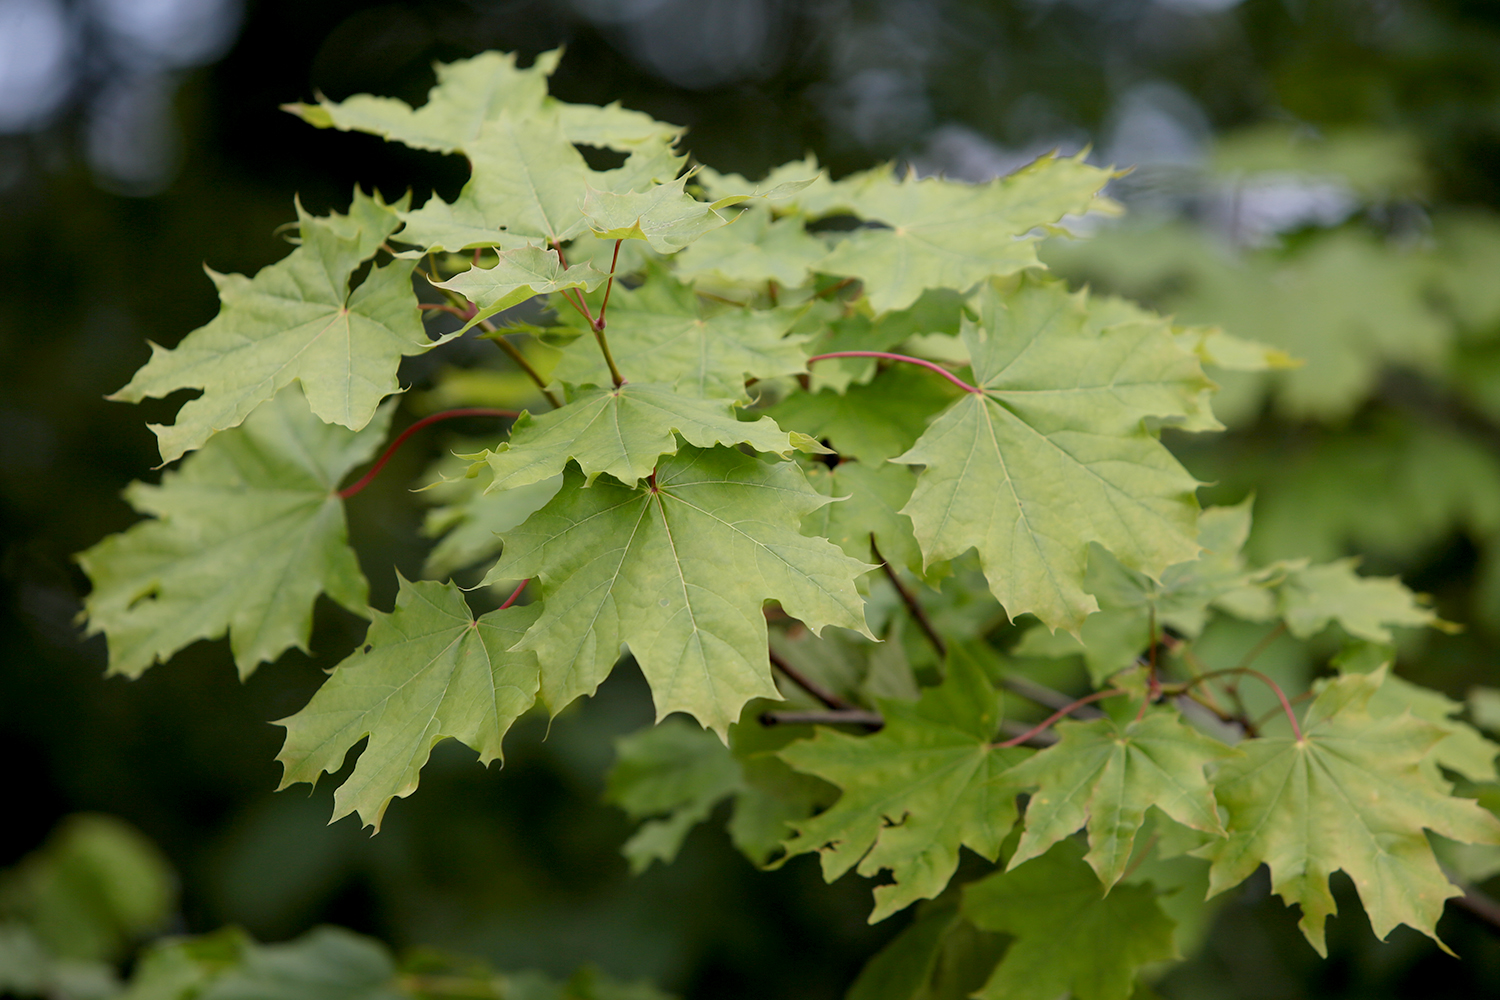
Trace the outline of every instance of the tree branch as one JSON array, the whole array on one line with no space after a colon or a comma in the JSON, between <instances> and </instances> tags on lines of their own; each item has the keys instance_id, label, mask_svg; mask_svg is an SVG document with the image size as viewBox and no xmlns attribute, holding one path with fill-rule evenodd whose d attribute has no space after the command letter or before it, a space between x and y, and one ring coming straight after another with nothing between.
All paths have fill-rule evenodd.
<instances>
[{"instance_id":1,"label":"tree branch","mask_svg":"<svg viewBox=\"0 0 1500 1000\"><path fill-rule=\"evenodd\" d=\"M768 650L768 656L771 664L790 680L828 708L841 711L850 709L852 706L846 701L810 679L773 650Z\"/></svg>"}]
</instances>

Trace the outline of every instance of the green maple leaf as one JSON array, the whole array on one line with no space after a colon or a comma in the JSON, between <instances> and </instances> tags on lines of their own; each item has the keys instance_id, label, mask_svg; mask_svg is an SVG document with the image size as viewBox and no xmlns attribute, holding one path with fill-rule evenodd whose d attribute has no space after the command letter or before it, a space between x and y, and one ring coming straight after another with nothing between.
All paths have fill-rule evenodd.
<instances>
[{"instance_id":1,"label":"green maple leaf","mask_svg":"<svg viewBox=\"0 0 1500 1000\"><path fill-rule=\"evenodd\" d=\"M657 253L672 254L682 249L704 234L727 225L734 220L721 214L718 210L738 203L748 196L729 196L711 203L701 202L684 191L688 177L684 176L640 191L618 191L589 189L583 200L582 209L596 238L617 240L628 239L644 240Z\"/></svg>"},{"instance_id":2,"label":"green maple leaf","mask_svg":"<svg viewBox=\"0 0 1500 1000\"><path fill-rule=\"evenodd\" d=\"M603 284L608 276L597 271L587 263L564 267L556 250L529 246L498 252L496 265L489 267L473 267L436 286L458 292L480 308L465 326L466 330L493 315L536 295L578 288L592 290Z\"/></svg>"},{"instance_id":3,"label":"green maple leaf","mask_svg":"<svg viewBox=\"0 0 1500 1000\"><path fill-rule=\"evenodd\" d=\"M715 399L748 399L745 389L746 378L764 379L806 371L806 353L803 336L786 336L797 316L789 310L749 310L701 301L690 285L678 283L663 271L651 270L643 287L627 293L617 286L609 303L607 337L618 367L626 378L649 376L651 381L669 383L684 395ZM552 373L555 379L576 384L608 385L610 376L591 337L581 336L566 349Z\"/></svg>"},{"instance_id":4,"label":"green maple leaf","mask_svg":"<svg viewBox=\"0 0 1500 1000\"><path fill-rule=\"evenodd\" d=\"M832 624L868 634L854 580L869 568L825 541L800 535L801 518L828 501L811 489L794 464L765 462L729 449L684 448L658 464L654 481L633 488L600 479L584 490L585 475L570 464L558 495L517 530L505 534L505 550L486 580L538 578L545 611L516 648L535 650L542 664L542 699L554 713L599 685L627 644L651 686L658 719L676 711L688 712L723 738L745 702L756 697L779 698L769 670L763 603L771 599L816 632Z\"/></svg>"},{"instance_id":5,"label":"green maple leaf","mask_svg":"<svg viewBox=\"0 0 1500 1000\"><path fill-rule=\"evenodd\" d=\"M794 825L797 834L786 842L789 855L819 851L824 878L831 882L852 868L869 877L889 868L895 883L876 887L873 923L920 899L940 894L957 868L960 845L993 862L1016 819L1015 793L993 779L1030 751L995 748L992 743L999 720L999 697L978 663L960 651L949 658L947 678L942 685L925 690L918 702L878 701L886 725L876 734L861 738L821 728L814 739L791 744L778 755L796 769L832 783L843 791L836 804L818 815Z\"/></svg>"},{"instance_id":6,"label":"green maple leaf","mask_svg":"<svg viewBox=\"0 0 1500 1000\"><path fill-rule=\"evenodd\" d=\"M1185 726L1176 712L1154 711L1127 724L1108 717L1087 722L1065 721L1054 727L1060 741L1010 769L1000 779L1019 788L1035 788L1026 810L1025 831L1007 866L1008 871L1046 851L1087 824L1090 849L1086 859L1108 891L1121 879L1129 863L1136 835L1152 805L1186 827L1224 837L1212 791L1203 771L1208 765L1236 754L1232 749Z\"/></svg>"},{"instance_id":7,"label":"green maple leaf","mask_svg":"<svg viewBox=\"0 0 1500 1000\"><path fill-rule=\"evenodd\" d=\"M1196 559L1167 567L1159 582L1126 567L1098 545L1091 546L1084 587L1097 598L1101 610L1085 619L1077 638L1061 633L1049 635L1043 627L1029 630L1015 650L1017 655L1050 657L1083 654L1092 680L1098 687L1119 671L1130 667L1151 642L1151 629L1164 625L1195 639L1203 630L1214 607L1246 620L1264 621L1275 617L1275 596L1270 588L1286 574L1280 565L1256 570L1247 569L1241 551L1250 530L1250 499L1236 506L1205 509L1199 519L1199 543L1203 550Z\"/></svg>"},{"instance_id":8,"label":"green maple leaf","mask_svg":"<svg viewBox=\"0 0 1500 1000\"><path fill-rule=\"evenodd\" d=\"M677 854L689 830L707 819L717 804L745 788L740 766L728 748L710 733L681 719L666 719L659 725L616 739L616 763L607 776L605 798L642 824L621 849L636 874L642 872L654 861L670 862Z\"/></svg>"},{"instance_id":9,"label":"green maple leaf","mask_svg":"<svg viewBox=\"0 0 1500 1000\"><path fill-rule=\"evenodd\" d=\"M1292 634L1306 640L1335 622L1351 635L1371 642L1388 643L1392 641L1391 627L1424 627L1445 625L1430 609L1420 606L1412 593L1394 577L1361 577L1355 570L1359 559L1348 558L1321 565L1291 569L1279 592L1278 609Z\"/></svg>"},{"instance_id":10,"label":"green maple leaf","mask_svg":"<svg viewBox=\"0 0 1500 1000\"><path fill-rule=\"evenodd\" d=\"M991 276L1012 274L1038 264L1031 230L1056 223L1066 215L1107 209L1112 204L1098 194L1114 173L1085 164L1081 155L1071 158L1043 157L1021 170L987 184L970 185L933 178L918 179L912 174L865 180L848 200L858 215L890 227L858 229L837 245L815 268L825 273L861 278L876 313L908 307L927 289L942 288L965 292Z\"/></svg>"},{"instance_id":11,"label":"green maple leaf","mask_svg":"<svg viewBox=\"0 0 1500 1000\"><path fill-rule=\"evenodd\" d=\"M915 486L915 477L908 469L895 465L866 465L856 461L845 461L831 469L817 464L808 470L808 479L815 490L839 501L820 508L803 519L803 532L827 538L853 558L870 559L872 535L882 556L893 566L904 566L916 573L923 572L921 552L912 533L911 521L900 512Z\"/></svg>"},{"instance_id":12,"label":"green maple leaf","mask_svg":"<svg viewBox=\"0 0 1500 1000\"><path fill-rule=\"evenodd\" d=\"M447 153L466 151L488 123L507 113L516 118L557 118L571 142L624 150L677 129L661 124L644 113L622 108L617 102L604 106L568 104L549 97L547 81L560 61L561 50L540 53L529 68L516 68L514 53L485 52L466 60L434 64L437 80L424 105L415 109L398 99L359 94L339 103L320 98L316 105L290 104L283 107L316 127L371 133L415 148Z\"/></svg>"},{"instance_id":13,"label":"green maple leaf","mask_svg":"<svg viewBox=\"0 0 1500 1000\"><path fill-rule=\"evenodd\" d=\"M757 284L773 281L786 288L796 288L808 282L812 268L827 254L827 245L817 237L807 233L801 220L795 218L775 219L768 204L758 203L745 208L734 221L734 226L709 231L679 253L676 260L678 274L687 280L711 274L727 281Z\"/></svg>"},{"instance_id":14,"label":"green maple leaf","mask_svg":"<svg viewBox=\"0 0 1500 1000\"><path fill-rule=\"evenodd\" d=\"M284 768L280 789L302 781L315 785L321 773L338 773L351 747L369 737L351 775L335 792L332 821L357 811L363 823L377 830L390 800L412 794L433 746L445 739L453 738L478 751L481 764L503 759L502 740L511 725L533 704L538 686L537 658L528 651L508 652L540 614L539 605L505 608L475 619L456 585L401 580L394 610L388 614L376 610L362 647L341 662L302 710L277 722L288 731L278 759Z\"/></svg>"},{"instance_id":15,"label":"green maple leaf","mask_svg":"<svg viewBox=\"0 0 1500 1000\"><path fill-rule=\"evenodd\" d=\"M473 173L453 204L434 196L419 209L402 214L406 225L397 238L429 250L458 251L471 248L495 246L514 248L537 244L557 245L586 231L586 221L579 208L592 172L556 120L518 119L504 113L486 124L478 137L465 147Z\"/></svg>"},{"instance_id":16,"label":"green maple leaf","mask_svg":"<svg viewBox=\"0 0 1500 1000\"><path fill-rule=\"evenodd\" d=\"M1083 848L1077 841L1067 839L1043 856L1013 870L997 873L965 887L961 913L982 930L1011 934L1016 937L983 988L972 996L984 1000L1053 1000L1067 993L1078 1000L1126 1000L1132 995L1137 971L1147 964L1177 957L1173 943L1173 922L1162 910L1151 887L1126 883L1103 895L1097 877L1082 860Z\"/></svg>"},{"instance_id":17,"label":"green maple leaf","mask_svg":"<svg viewBox=\"0 0 1500 1000\"><path fill-rule=\"evenodd\" d=\"M391 411L385 410L360 433L318 421L297 389L287 389L252 414L241 427L217 436L156 485L133 483L125 495L137 512L155 517L107 538L77 557L95 587L84 603L90 634L105 633L109 647L109 672L135 677L195 641L229 634L236 665L243 678L293 645L306 651L314 601L321 592L358 615L366 612L367 586L348 541L342 501L334 494L340 479L374 452L386 433Z\"/></svg>"},{"instance_id":18,"label":"green maple leaf","mask_svg":"<svg viewBox=\"0 0 1500 1000\"><path fill-rule=\"evenodd\" d=\"M476 468L473 459L451 454L437 462L429 473L430 484L421 494L435 505L424 520L423 535L440 538L428 556L423 570L427 575L441 577L499 554L501 546L500 534L517 527L554 496L561 486L561 475L523 487L499 491L485 492L493 479L483 467ZM482 444L467 448L456 448L459 453L478 451Z\"/></svg>"},{"instance_id":19,"label":"green maple leaf","mask_svg":"<svg viewBox=\"0 0 1500 1000\"><path fill-rule=\"evenodd\" d=\"M912 448L892 461L925 466L905 513L911 517L928 566L976 548L992 591L1011 617L1033 612L1047 627L1076 631L1098 604L1083 588L1089 542L1099 543L1129 567L1155 577L1167 566L1197 556L1195 481L1160 443L1153 425L1192 413L1204 381L1197 360L1179 350L1161 323L1126 323L1101 329L1091 328L1086 300L1057 284L1026 280L1010 292L998 283L986 285L977 299L979 323L965 322L963 333L980 391L967 394L934 420Z\"/></svg>"},{"instance_id":20,"label":"green maple leaf","mask_svg":"<svg viewBox=\"0 0 1500 1000\"><path fill-rule=\"evenodd\" d=\"M1500 821L1472 801L1449 796L1422 772L1422 760L1447 734L1443 728L1405 714L1374 719L1366 709L1385 672L1346 675L1326 685L1308 710L1301 738L1259 738L1238 744L1245 756L1224 763L1215 779L1215 795L1226 812L1229 836L1192 852L1211 860L1210 895L1245 881L1262 862L1270 867L1273 892L1302 909L1301 928L1318 953L1325 954L1324 922L1337 908L1327 880L1338 868L1351 877L1377 936L1383 938L1399 923L1435 938L1445 899L1462 894L1443 874L1434 857L1424 829L1464 843L1500 844Z\"/></svg>"},{"instance_id":21,"label":"green maple leaf","mask_svg":"<svg viewBox=\"0 0 1500 1000\"><path fill-rule=\"evenodd\" d=\"M494 475L491 491L523 486L561 474L570 460L576 461L589 484L602 472L631 487L652 473L660 457L678 451L677 435L695 447L746 444L761 452L789 456L792 452L824 450L805 434L783 432L769 416L746 422L735 418L733 401L699 399L678 395L670 385L630 382L616 388L586 388L577 392L565 407L533 417L525 411L513 426L510 441L483 455Z\"/></svg>"},{"instance_id":22,"label":"green maple leaf","mask_svg":"<svg viewBox=\"0 0 1500 1000\"><path fill-rule=\"evenodd\" d=\"M1444 782L1440 768L1451 770L1474 782L1492 782L1500 780L1495 764L1500 747L1487 739L1475 727L1452 717L1464 711L1465 705L1431 689L1418 686L1388 672L1365 708L1377 719L1407 712L1442 729L1446 735L1423 760L1422 767L1434 785ZM1387 648L1380 651L1381 664L1388 667L1394 651ZM1316 687L1320 689L1327 682L1320 682Z\"/></svg>"},{"instance_id":23,"label":"green maple leaf","mask_svg":"<svg viewBox=\"0 0 1500 1000\"><path fill-rule=\"evenodd\" d=\"M881 463L912 448L930 420L962 394L953 384L913 365L894 365L876 375L868 385L851 385L842 394L826 388L816 393L794 393L767 410L781 425L791 427L827 442L838 454L871 464Z\"/></svg>"},{"instance_id":24,"label":"green maple leaf","mask_svg":"<svg viewBox=\"0 0 1500 1000\"><path fill-rule=\"evenodd\" d=\"M371 256L399 222L384 202L356 191L349 216L311 217L298 205L302 244L286 258L261 270L254 278L208 271L220 291L221 311L213 321L187 335L174 350L152 345L152 357L112 399L134 402L188 388L202 389L202 395L182 405L173 426L152 425L165 464L202 445L211 435L237 426L254 410L294 380L300 382L313 411L321 420L358 430L370 422L381 399L400 390L396 373L402 356L420 354L450 338L430 341L423 327L410 280L413 262L399 261L376 267L352 293L348 284L353 271Z\"/></svg>"}]
</instances>

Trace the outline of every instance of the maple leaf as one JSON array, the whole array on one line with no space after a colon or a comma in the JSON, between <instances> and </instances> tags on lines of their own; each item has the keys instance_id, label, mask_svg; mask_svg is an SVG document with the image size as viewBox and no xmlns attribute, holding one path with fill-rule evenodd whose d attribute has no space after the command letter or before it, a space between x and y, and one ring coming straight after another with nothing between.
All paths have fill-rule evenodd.
<instances>
[{"instance_id":1,"label":"maple leaf","mask_svg":"<svg viewBox=\"0 0 1500 1000\"><path fill-rule=\"evenodd\" d=\"M706 233L727 225L734 220L720 214L718 210L738 203L749 196L738 195L721 198L711 203L701 202L684 191L688 177L684 176L640 191L616 191L589 189L583 200L582 210L595 236L601 239L633 239L646 241L653 250L663 254L675 253Z\"/></svg>"},{"instance_id":2,"label":"maple leaf","mask_svg":"<svg viewBox=\"0 0 1500 1000\"><path fill-rule=\"evenodd\" d=\"M1176 957L1173 941L1173 922L1162 910L1151 887L1126 883L1103 895L1097 877L1083 861L1083 847L1074 840L1064 840L1044 855L1018 868L994 874L965 887L961 913L982 930L1011 934L1016 937L982 989L972 995L981 1000L1053 1000L1067 993L1078 1000L1127 1000L1132 994L1138 969L1150 963Z\"/></svg>"},{"instance_id":3,"label":"maple leaf","mask_svg":"<svg viewBox=\"0 0 1500 1000\"><path fill-rule=\"evenodd\" d=\"M410 278L414 263L399 260L374 268L352 293L349 278L399 224L397 218L378 196L371 199L356 190L349 216L311 217L297 204L302 244L283 260L262 269L254 278L210 272L222 302L220 315L169 350L152 343L152 357L112 399L134 402L188 388L203 389L202 395L182 405L172 426L153 425L164 465L201 446L213 434L238 426L250 413L294 380L300 382L313 412L322 420L358 430L370 422L381 399L400 390L396 373L402 356L420 354L452 337L430 340L423 328Z\"/></svg>"},{"instance_id":4,"label":"maple leaf","mask_svg":"<svg viewBox=\"0 0 1500 1000\"><path fill-rule=\"evenodd\" d=\"M367 586L348 541L342 502L334 493L340 478L371 455L385 437L391 410L383 410L361 433L318 421L299 391L291 387L251 414L241 427L216 436L158 484L133 483L125 496L138 512L155 517L105 539L77 557L95 587L84 603L90 634L105 633L109 648L109 673L135 677L196 640L228 635L241 678L291 647L307 650L314 601L321 592L356 614L366 614Z\"/></svg>"},{"instance_id":5,"label":"maple leaf","mask_svg":"<svg viewBox=\"0 0 1500 1000\"><path fill-rule=\"evenodd\" d=\"M547 97L547 79L555 69L561 54L560 49L540 54L529 69L516 68L514 53L486 52L466 60L434 64L437 81L423 105L415 110L399 99L359 94L339 103L320 98L316 105L292 104L283 107L316 127L372 133L415 148L447 153L462 151L478 137L485 124L505 113L520 118L538 113Z\"/></svg>"},{"instance_id":6,"label":"maple leaf","mask_svg":"<svg viewBox=\"0 0 1500 1000\"><path fill-rule=\"evenodd\" d=\"M801 220L794 218L775 220L768 204L758 203L745 208L734 221L733 227L709 231L679 253L676 260L678 274L687 280L711 274L727 281L755 284L773 281L785 288L795 288L807 282L812 268L827 254L827 245L815 236L807 233Z\"/></svg>"},{"instance_id":7,"label":"maple leaf","mask_svg":"<svg viewBox=\"0 0 1500 1000\"><path fill-rule=\"evenodd\" d=\"M1030 751L991 746L999 720L999 697L977 661L960 650L949 658L947 679L940 686L927 689L916 703L877 700L886 725L877 733L861 738L822 728L813 739L790 745L778 755L793 767L838 786L843 792L833 807L794 826L796 833L786 844L789 855L818 851L825 880L832 882L852 868L869 877L889 868L895 883L874 888L876 904L869 920L874 923L914 902L941 893L956 869L961 845L993 862L1016 818L1015 791L993 780Z\"/></svg>"},{"instance_id":8,"label":"maple leaf","mask_svg":"<svg viewBox=\"0 0 1500 1000\"><path fill-rule=\"evenodd\" d=\"M477 247L499 246L513 249L534 244L558 244L585 232L587 222L579 209L591 172L556 120L516 119L505 113L485 124L479 136L465 147L473 173L452 204L434 196L418 210L402 213L406 226L397 238L429 250L457 251Z\"/></svg>"},{"instance_id":9,"label":"maple leaf","mask_svg":"<svg viewBox=\"0 0 1500 1000\"><path fill-rule=\"evenodd\" d=\"M848 200L856 213L890 228L862 228L847 235L815 268L823 273L854 276L863 281L872 307L877 313L909 306L927 289L944 288L964 292L992 276L1012 274L1038 264L1031 230L1058 222L1064 215L1110 209L1112 203L1097 195L1114 173L1085 164L1081 154L1070 159L1047 155L1014 173L986 184L972 185L932 178L917 179L913 172L899 178L888 168L883 182L866 178Z\"/></svg>"},{"instance_id":10,"label":"maple leaf","mask_svg":"<svg viewBox=\"0 0 1500 1000\"><path fill-rule=\"evenodd\" d=\"M335 791L332 821L357 811L363 823L377 831L390 800L412 794L433 746L444 739L453 738L478 751L481 764L503 758L502 741L511 724L533 704L538 686L537 658L529 651L508 651L540 614L538 605L509 607L475 618L455 585L401 579L393 612L375 611L362 647L341 662L302 710L275 723L286 728L286 738L277 759L285 767L280 789L302 781L315 785L321 773L338 773L351 747L369 737L351 775Z\"/></svg>"},{"instance_id":11,"label":"maple leaf","mask_svg":"<svg viewBox=\"0 0 1500 1000\"><path fill-rule=\"evenodd\" d=\"M1263 862L1271 869L1272 891L1303 910L1299 926L1316 951L1325 955L1324 922L1337 908L1327 880L1339 868L1351 877L1376 935L1382 939L1398 924L1405 924L1437 940L1435 927L1447 898L1463 894L1445 878L1433 855L1424 829L1464 843L1500 845L1500 821L1472 801L1446 795L1420 769L1424 757L1449 734L1441 727L1406 714L1373 718L1366 707L1385 676L1382 669L1370 675L1348 674L1326 685L1308 710L1301 738L1258 738L1238 744L1245 756L1223 763L1215 779L1215 795L1226 812L1229 836L1192 852L1211 860L1210 895L1242 882Z\"/></svg>"},{"instance_id":12,"label":"maple leaf","mask_svg":"<svg viewBox=\"0 0 1500 1000\"><path fill-rule=\"evenodd\" d=\"M798 450L818 452L824 450L805 434L783 432L769 416L746 422L735 418L733 401L706 400L678 395L670 385L631 382L614 388L587 388L577 392L565 407L533 417L525 411L513 424L510 441L483 455L495 477L489 490L504 490L560 475L570 460L576 461L590 485L602 471L631 487L652 473L660 457L678 451L678 435L695 447L746 444L761 452L787 456Z\"/></svg>"},{"instance_id":13,"label":"maple leaf","mask_svg":"<svg viewBox=\"0 0 1500 1000\"><path fill-rule=\"evenodd\" d=\"M1043 853L1087 824L1090 849L1086 859L1108 892L1124 874L1147 809L1154 806L1184 826L1213 835L1224 836L1204 767L1235 754L1234 750L1185 726L1176 712L1154 711L1126 724L1109 717L1086 722L1064 721L1054 727L1060 741L1003 773L1000 780L1019 788L1035 788L1026 810L1025 831L1007 866L1007 871Z\"/></svg>"},{"instance_id":14,"label":"maple leaf","mask_svg":"<svg viewBox=\"0 0 1500 1000\"><path fill-rule=\"evenodd\" d=\"M316 104L289 104L282 107L315 127L371 133L415 148L447 153L463 152L477 139L485 125L506 113L516 118L558 119L571 143L626 150L664 134L675 135L678 130L637 111L622 108L618 101L605 106L570 104L548 97L548 81L561 57L561 49L539 53L529 68L517 68L514 53L485 52L466 60L433 64L437 79L424 104L415 110L399 99L360 94L338 103L321 97Z\"/></svg>"},{"instance_id":15,"label":"maple leaf","mask_svg":"<svg viewBox=\"0 0 1500 1000\"><path fill-rule=\"evenodd\" d=\"M689 830L709 817L716 804L745 788L741 770L730 750L710 733L683 720L674 718L616 740L616 762L606 778L605 800L622 808L633 820L644 820L622 849L634 873L641 873L655 860L670 862L677 854Z\"/></svg>"},{"instance_id":16,"label":"maple leaf","mask_svg":"<svg viewBox=\"0 0 1500 1000\"><path fill-rule=\"evenodd\" d=\"M790 395L767 410L782 426L791 427L828 442L837 453L870 464L882 463L912 448L930 420L962 394L953 384L913 365L894 365L882 371L867 385L851 385L842 394L827 388L815 393L802 392Z\"/></svg>"},{"instance_id":17,"label":"maple leaf","mask_svg":"<svg viewBox=\"0 0 1500 1000\"><path fill-rule=\"evenodd\" d=\"M785 336L797 317L789 310L751 310L702 302L691 286L677 282L663 271L652 269L645 285L630 293L615 287L608 311L608 342L618 367L627 379L648 374L651 381L668 383L684 395L715 399L748 399L745 389L746 378L763 379L806 371L805 336ZM610 376L593 339L582 335L565 350L552 374L555 379L576 384L608 385Z\"/></svg>"},{"instance_id":18,"label":"maple leaf","mask_svg":"<svg viewBox=\"0 0 1500 1000\"><path fill-rule=\"evenodd\" d=\"M1335 622L1352 636L1379 644L1393 641L1389 627L1420 627L1444 625L1434 612L1417 604L1414 594L1395 578L1362 577L1355 572L1359 559L1348 558L1321 565L1291 569L1279 592L1278 609L1292 634L1303 639L1311 638Z\"/></svg>"},{"instance_id":19,"label":"maple leaf","mask_svg":"<svg viewBox=\"0 0 1500 1000\"><path fill-rule=\"evenodd\" d=\"M855 461L844 461L831 469L816 464L806 472L814 490L840 501L823 506L803 520L803 532L827 538L855 559L870 558L872 536L882 555L894 566L904 566L916 573L923 571L921 552L914 538L910 520L900 512L915 486L915 477L908 469L895 465L868 465Z\"/></svg>"},{"instance_id":20,"label":"maple leaf","mask_svg":"<svg viewBox=\"0 0 1500 1000\"><path fill-rule=\"evenodd\" d=\"M486 580L538 578L545 611L516 648L535 650L542 664L542 698L554 714L580 695L593 693L627 644L652 688L658 720L674 711L686 711L723 738L745 702L756 697L779 698L769 671L763 603L772 599L815 632L833 624L869 635L853 580L869 568L825 541L799 534L801 519L828 500L812 490L794 464L768 463L732 450L684 448L658 464L654 481L633 488L600 479L584 490L585 475L570 463L559 495L517 529L506 534L503 555Z\"/></svg>"},{"instance_id":21,"label":"maple leaf","mask_svg":"<svg viewBox=\"0 0 1500 1000\"><path fill-rule=\"evenodd\" d=\"M562 474L527 486L498 491L485 492L493 478L483 466L476 466L472 459L450 454L435 464L428 477L434 480L421 494L435 505L424 518L423 535L439 538L424 564L426 575L441 577L500 554L502 533L518 526L556 494L562 483ZM472 452L483 446L477 445L466 450ZM475 475L466 474L473 468Z\"/></svg>"},{"instance_id":22,"label":"maple leaf","mask_svg":"<svg viewBox=\"0 0 1500 1000\"><path fill-rule=\"evenodd\" d=\"M498 251L496 264L488 268L477 265L445 282L434 282L439 287L449 289L465 297L479 307L475 315L466 323L464 330L468 330L486 318L536 295L577 288L592 290L604 283L607 277L586 263L565 268L556 250L528 247Z\"/></svg>"},{"instance_id":23,"label":"maple leaf","mask_svg":"<svg viewBox=\"0 0 1500 1000\"><path fill-rule=\"evenodd\" d=\"M1191 413L1204 383L1197 361L1177 348L1161 323L1126 323L1097 330L1090 327L1085 295L1070 295L1062 284L1026 279L1012 291L997 282L984 286L977 299L979 322L964 321L963 334L980 392L968 393L937 417L911 449L891 461L926 466L906 507L928 566L976 547L992 591L1011 617L1032 612L1047 626L1075 631L1099 605L1083 588L1089 543L1097 542L1131 568L1155 577L1167 566L1197 556L1195 481L1160 443L1152 425Z\"/></svg>"}]
</instances>

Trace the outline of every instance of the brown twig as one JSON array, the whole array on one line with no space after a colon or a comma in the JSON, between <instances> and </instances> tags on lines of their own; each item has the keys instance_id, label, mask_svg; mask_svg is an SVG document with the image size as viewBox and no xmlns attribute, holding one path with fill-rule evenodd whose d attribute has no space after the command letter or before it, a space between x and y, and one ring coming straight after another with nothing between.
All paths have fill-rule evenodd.
<instances>
[{"instance_id":1,"label":"brown twig","mask_svg":"<svg viewBox=\"0 0 1500 1000\"><path fill-rule=\"evenodd\" d=\"M773 650L768 650L768 656L771 663L787 678L830 709L842 711L852 709L851 705L846 701L809 678Z\"/></svg>"},{"instance_id":2,"label":"brown twig","mask_svg":"<svg viewBox=\"0 0 1500 1000\"><path fill-rule=\"evenodd\" d=\"M771 711L763 713L760 717L761 723L766 726L783 725L860 725L875 731L884 727L884 719L879 713L862 709L850 708L848 709L821 711Z\"/></svg>"},{"instance_id":3,"label":"brown twig","mask_svg":"<svg viewBox=\"0 0 1500 1000\"><path fill-rule=\"evenodd\" d=\"M551 391L542 377L518 349L506 339L505 334L499 330L488 320L481 320L478 325L486 331L482 338L491 340L511 357L511 358L538 387L553 408L560 408L562 404Z\"/></svg>"},{"instance_id":4,"label":"brown twig","mask_svg":"<svg viewBox=\"0 0 1500 1000\"><path fill-rule=\"evenodd\" d=\"M942 660L947 658L947 646L914 594L901 580L892 566L883 556L877 546L873 531L870 536L870 546L873 555L896 590L912 617Z\"/></svg>"}]
</instances>

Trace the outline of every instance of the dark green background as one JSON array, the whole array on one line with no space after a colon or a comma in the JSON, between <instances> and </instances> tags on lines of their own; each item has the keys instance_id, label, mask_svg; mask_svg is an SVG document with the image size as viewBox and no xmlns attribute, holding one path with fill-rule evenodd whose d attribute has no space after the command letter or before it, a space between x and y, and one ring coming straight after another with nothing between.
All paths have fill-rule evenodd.
<instances>
[{"instance_id":1,"label":"dark green background","mask_svg":"<svg viewBox=\"0 0 1500 1000\"><path fill-rule=\"evenodd\" d=\"M834 997L904 918L867 928L868 887L852 878L825 888L810 857L774 874L756 873L712 826L693 833L679 862L632 879L617 852L628 824L598 800L614 737L651 720L643 682L624 673L551 727L525 723L510 737L506 769L482 770L462 747L439 748L415 797L392 804L382 835L370 840L350 819L326 828L331 787L274 794L280 731L267 724L300 708L321 677L363 634L361 620L321 603L310 658L293 652L240 685L223 642L196 645L136 683L103 679L103 639L82 640L75 618L86 583L70 555L135 520L118 492L157 461L147 421L167 418L180 399L133 407L103 401L147 358L146 339L170 345L215 314L216 300L199 264L250 274L286 252L273 230L291 218L294 193L316 213L345 207L352 185L453 195L464 176L462 163L308 126L276 109L281 102L370 91L419 101L432 81L430 63L495 48L531 53L567 44L553 92L575 102L616 100L688 127L695 155L717 168L752 174L811 150L839 173L898 156L964 173L963 148L1014 161L1054 144L1119 141L1122 110L1142 94L1169 93L1192 128L1220 130L1267 120L1404 127L1422 137L1438 202L1500 206L1500 5L1483 1L1265 0L1234 5L1113 0L793 3L788 0L361 3L250 2L232 47L216 62L174 75L179 167L156 193L123 193L83 155L89 110L121 72L97 31L85 35L72 102L43 128L0 138L0 534L0 759L6 766L0 865L35 847L63 814L98 809L129 819L165 848L183 875L180 930L203 931L231 921L273 941L334 921L405 947L425 943L563 974L584 960L697 997ZM1260 879L1235 893L1209 951L1159 985L1172 997L1500 995L1500 947L1492 929L1451 912L1440 929L1466 961L1447 960L1414 932L1377 945L1351 897L1331 930L1332 959L1319 963ZM442 429L424 433L373 488L351 502L351 522L377 606L390 607L395 567L416 576L424 550L402 485L445 441ZM1463 538L1401 571L1460 606L1472 567ZM1452 693L1495 674L1496 642L1479 633L1464 669L1442 668ZM417 363L403 377L420 388L432 369Z\"/></svg>"}]
</instances>

